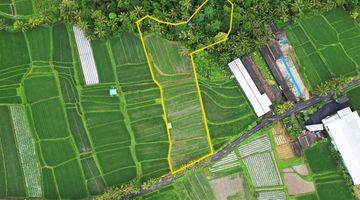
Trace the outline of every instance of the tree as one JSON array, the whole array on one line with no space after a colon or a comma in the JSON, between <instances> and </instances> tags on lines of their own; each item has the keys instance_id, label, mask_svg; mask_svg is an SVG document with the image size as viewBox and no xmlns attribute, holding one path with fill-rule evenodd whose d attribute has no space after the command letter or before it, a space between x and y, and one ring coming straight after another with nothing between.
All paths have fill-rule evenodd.
<instances>
[{"instance_id":1,"label":"tree","mask_svg":"<svg viewBox=\"0 0 360 200\"><path fill-rule=\"evenodd\" d=\"M350 77L341 76L339 77L335 77L330 80L326 81L323 83L317 86L317 87L314 92L315 95L320 96L325 96L329 94L338 95L342 93L343 91L343 87L348 83L352 80L351 79Z\"/></svg>"}]
</instances>

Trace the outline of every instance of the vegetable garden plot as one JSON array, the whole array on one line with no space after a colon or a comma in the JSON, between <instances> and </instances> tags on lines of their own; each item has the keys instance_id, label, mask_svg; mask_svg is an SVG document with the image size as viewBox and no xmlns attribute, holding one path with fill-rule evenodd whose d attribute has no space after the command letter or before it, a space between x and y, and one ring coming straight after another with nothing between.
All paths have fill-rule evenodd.
<instances>
[{"instance_id":1,"label":"vegetable garden plot","mask_svg":"<svg viewBox=\"0 0 360 200\"><path fill-rule=\"evenodd\" d=\"M260 153L268 151L271 151L271 144L269 138L270 137L265 136L263 137L261 137L247 144L243 145L242 145L238 148L239 154L242 156L240 157L245 157L256 153Z\"/></svg>"},{"instance_id":2,"label":"vegetable garden plot","mask_svg":"<svg viewBox=\"0 0 360 200\"><path fill-rule=\"evenodd\" d=\"M249 172L252 182L255 187L265 187L282 185L282 182L277 168L275 164L271 154L268 152L264 152L266 153L261 153L252 155L244 158L244 162Z\"/></svg>"},{"instance_id":3,"label":"vegetable garden plot","mask_svg":"<svg viewBox=\"0 0 360 200\"><path fill-rule=\"evenodd\" d=\"M42 190L41 181L40 166L38 162L38 157L36 154L35 142L32 135L30 125L28 120L26 114L24 107L16 106L11 106L10 108L11 118L12 116L13 128L15 133L19 155L24 176L26 189L27 193L27 196L32 197L42 197Z\"/></svg>"},{"instance_id":4,"label":"vegetable garden plot","mask_svg":"<svg viewBox=\"0 0 360 200\"><path fill-rule=\"evenodd\" d=\"M223 158L219 161L214 164L210 167L209 171L213 173L216 172L221 172L225 170L239 169L237 168L239 168L241 164L240 165L240 160L234 151L230 153L230 154Z\"/></svg>"},{"instance_id":5,"label":"vegetable garden plot","mask_svg":"<svg viewBox=\"0 0 360 200\"><path fill-rule=\"evenodd\" d=\"M276 191L267 191L259 192L257 195L257 200L267 200L271 199L282 200L286 200L286 195L284 191L278 190L279 191L274 190Z\"/></svg>"},{"instance_id":6,"label":"vegetable garden plot","mask_svg":"<svg viewBox=\"0 0 360 200\"><path fill-rule=\"evenodd\" d=\"M163 89L163 97L167 120L170 133L172 146L171 151L171 163L174 168L178 168L202 157L207 155L213 151L208 136L206 123L203 118L203 113L200 96L198 96L198 89L196 85L195 75L189 59L189 57L180 55L180 47L178 43L170 42L163 39L157 36L148 36L145 40L145 45L148 49L151 66L155 79Z\"/></svg>"},{"instance_id":7,"label":"vegetable garden plot","mask_svg":"<svg viewBox=\"0 0 360 200\"><path fill-rule=\"evenodd\" d=\"M12 123L11 113L9 108L5 106L0 106L0 145L1 155L0 160L2 165L0 167L0 171L3 172L0 177L0 182L2 183L0 186L0 191L1 197L16 197L20 198L22 197L26 197L26 192L25 181L23 173L20 159L20 155L18 153L17 145Z\"/></svg>"},{"instance_id":8,"label":"vegetable garden plot","mask_svg":"<svg viewBox=\"0 0 360 200\"><path fill-rule=\"evenodd\" d=\"M345 11L340 8L315 16L301 19L299 22L292 26L287 28L286 32L290 41L293 45L301 65L300 70L307 79L309 84L313 89L319 84L329 79L334 76L338 76L342 75L347 76L353 76L357 74L360 64L360 57L358 53L360 49L360 29L356 23ZM308 51L314 47L317 52L313 52L314 50Z\"/></svg>"},{"instance_id":9,"label":"vegetable garden plot","mask_svg":"<svg viewBox=\"0 0 360 200\"><path fill-rule=\"evenodd\" d=\"M268 187L272 187L279 186L283 184L280 176L278 168L274 159L274 156L271 148L271 144L269 139L267 135L265 136L256 138L249 143L240 146L238 149L240 156L241 156L251 180L252 184L257 188Z\"/></svg>"},{"instance_id":10,"label":"vegetable garden plot","mask_svg":"<svg viewBox=\"0 0 360 200\"><path fill-rule=\"evenodd\" d=\"M159 190L158 190L154 192L144 196L144 199L149 200L157 200L161 199L166 200L178 200L182 199L176 191L174 187L175 186L169 186Z\"/></svg>"}]
</instances>

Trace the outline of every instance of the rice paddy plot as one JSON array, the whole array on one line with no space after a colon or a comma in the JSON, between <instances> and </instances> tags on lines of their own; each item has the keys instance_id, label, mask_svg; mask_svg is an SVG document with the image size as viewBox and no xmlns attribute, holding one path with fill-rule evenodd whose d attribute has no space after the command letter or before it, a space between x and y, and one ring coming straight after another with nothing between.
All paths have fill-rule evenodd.
<instances>
[{"instance_id":1,"label":"rice paddy plot","mask_svg":"<svg viewBox=\"0 0 360 200\"><path fill-rule=\"evenodd\" d=\"M14 15L14 11L12 10L14 10L13 5L9 2L4 2L7 4L0 4L0 12L1 12L7 15Z\"/></svg>"},{"instance_id":2,"label":"rice paddy plot","mask_svg":"<svg viewBox=\"0 0 360 200\"><path fill-rule=\"evenodd\" d=\"M55 63L56 64L71 63L73 62L72 53L72 49L70 43L70 36L72 36L69 32L67 28L64 24L59 24L52 27L52 42L53 40L52 46L53 52L52 59Z\"/></svg>"},{"instance_id":3,"label":"rice paddy plot","mask_svg":"<svg viewBox=\"0 0 360 200\"><path fill-rule=\"evenodd\" d=\"M189 56L180 55L181 47L178 43L168 41L157 36L145 36L145 45L148 50L150 61L149 65L154 74L155 81L162 87L164 104L168 126L170 133L172 146L171 151L171 162L174 169L178 169L182 166L211 153L212 149L208 135L208 128L204 116L201 99L197 86L196 77L190 61Z\"/></svg>"},{"instance_id":4,"label":"rice paddy plot","mask_svg":"<svg viewBox=\"0 0 360 200\"><path fill-rule=\"evenodd\" d=\"M238 135L255 121L256 117L240 89L237 85L234 80L224 79L225 80L211 81L203 79L200 82L200 86L210 133L213 145L216 150L228 142L233 137Z\"/></svg>"},{"instance_id":5,"label":"rice paddy plot","mask_svg":"<svg viewBox=\"0 0 360 200\"><path fill-rule=\"evenodd\" d=\"M336 170L337 168L337 164L333 157L332 156L328 142L320 142L322 143L318 143L311 148L306 150L305 152L305 156L309 164L310 170L314 173L323 173Z\"/></svg>"},{"instance_id":6,"label":"rice paddy plot","mask_svg":"<svg viewBox=\"0 0 360 200\"><path fill-rule=\"evenodd\" d=\"M151 73L147 65L140 40L131 34L122 34L109 40L110 48L110 54L115 62L114 66L116 74L116 79L118 80L121 92L121 98L125 105L126 115L125 120L129 120L130 129L135 141L135 153L141 168L141 174L139 174L141 181L145 181L151 178L155 178L170 172L168 159L169 142L166 131L166 125L163 118L163 110L160 99L160 91L158 87L151 78Z\"/></svg>"},{"instance_id":7,"label":"rice paddy plot","mask_svg":"<svg viewBox=\"0 0 360 200\"><path fill-rule=\"evenodd\" d=\"M61 165L54 168L54 175L56 182L57 187L61 198L74 199L86 198L88 195L87 188L86 188L84 175L79 160L74 159Z\"/></svg>"},{"instance_id":8,"label":"rice paddy plot","mask_svg":"<svg viewBox=\"0 0 360 200\"><path fill-rule=\"evenodd\" d=\"M34 13L32 2L32 0L14 0L13 3L15 10L16 16L21 15L30 15Z\"/></svg>"},{"instance_id":9,"label":"rice paddy plot","mask_svg":"<svg viewBox=\"0 0 360 200\"><path fill-rule=\"evenodd\" d=\"M293 25L287 28L286 32L289 39L294 48L300 63L300 70L306 78L311 88L315 89L317 85L335 76L353 76L359 74L360 58L357 52L360 48L360 29L354 20L341 8L337 8L337 9L313 16L303 18Z\"/></svg>"},{"instance_id":10,"label":"rice paddy plot","mask_svg":"<svg viewBox=\"0 0 360 200\"><path fill-rule=\"evenodd\" d=\"M50 61L51 59L52 53L51 49L52 27L45 27L41 26L31 31L26 32L25 35L29 46L29 50L31 57L32 61Z\"/></svg>"},{"instance_id":11,"label":"rice paddy plot","mask_svg":"<svg viewBox=\"0 0 360 200\"><path fill-rule=\"evenodd\" d=\"M93 54L99 80L100 83L108 83L115 82L114 70L112 66L111 59L109 53L107 44L107 40L96 40L91 42L91 46Z\"/></svg>"},{"instance_id":12,"label":"rice paddy plot","mask_svg":"<svg viewBox=\"0 0 360 200\"><path fill-rule=\"evenodd\" d=\"M67 137L69 136L69 132L67 123L66 116L64 109L59 98L52 98L54 99L45 100L41 102L37 103L31 105L32 116L34 121L36 131L40 139L50 139Z\"/></svg>"},{"instance_id":13,"label":"rice paddy plot","mask_svg":"<svg viewBox=\"0 0 360 200\"><path fill-rule=\"evenodd\" d=\"M3 31L0 31L0 57L1 63L0 70L9 69L7 68L19 66L30 63L30 59L27 46L26 43L23 33L11 33Z\"/></svg>"},{"instance_id":14,"label":"rice paddy plot","mask_svg":"<svg viewBox=\"0 0 360 200\"><path fill-rule=\"evenodd\" d=\"M356 88L351 89L353 90L348 91L346 95L348 96L351 104L354 108L356 110L359 112L360 112L360 87L356 87Z\"/></svg>"}]
</instances>

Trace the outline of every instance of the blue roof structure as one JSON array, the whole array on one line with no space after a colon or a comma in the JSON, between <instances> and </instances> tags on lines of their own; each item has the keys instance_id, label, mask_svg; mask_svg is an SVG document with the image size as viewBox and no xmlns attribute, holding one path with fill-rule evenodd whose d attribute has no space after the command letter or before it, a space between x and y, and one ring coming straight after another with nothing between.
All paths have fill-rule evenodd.
<instances>
[{"instance_id":1,"label":"blue roof structure","mask_svg":"<svg viewBox=\"0 0 360 200\"><path fill-rule=\"evenodd\" d=\"M114 88L110 88L109 93L110 96L114 96L117 95L117 90Z\"/></svg>"}]
</instances>

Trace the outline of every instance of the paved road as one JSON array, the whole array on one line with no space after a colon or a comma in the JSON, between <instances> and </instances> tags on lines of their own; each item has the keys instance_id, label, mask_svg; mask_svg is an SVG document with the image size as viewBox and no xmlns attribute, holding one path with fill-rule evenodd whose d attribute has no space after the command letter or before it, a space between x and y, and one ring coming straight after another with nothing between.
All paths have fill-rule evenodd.
<instances>
[{"instance_id":1,"label":"paved road","mask_svg":"<svg viewBox=\"0 0 360 200\"><path fill-rule=\"evenodd\" d=\"M328 95L321 97L315 97L310 99L303 102L296 103L293 108L280 115L272 115L264 119L258 124L254 127L248 131L247 131L240 136L222 149L214 154L207 160L197 165L193 166L190 170L204 167L218 161L234 150L239 144L258 131L265 127L275 123L293 114L306 109L321 102L331 100L333 95ZM171 184L174 180L181 177L185 175L187 170L179 173L174 176L165 177L160 181L148 189L144 190L141 190L136 194L124 199L130 199L135 196L142 195L152 192L152 191L160 189L166 186ZM343 89L345 90L355 86L360 85L360 79L355 79L349 84Z\"/></svg>"}]
</instances>

